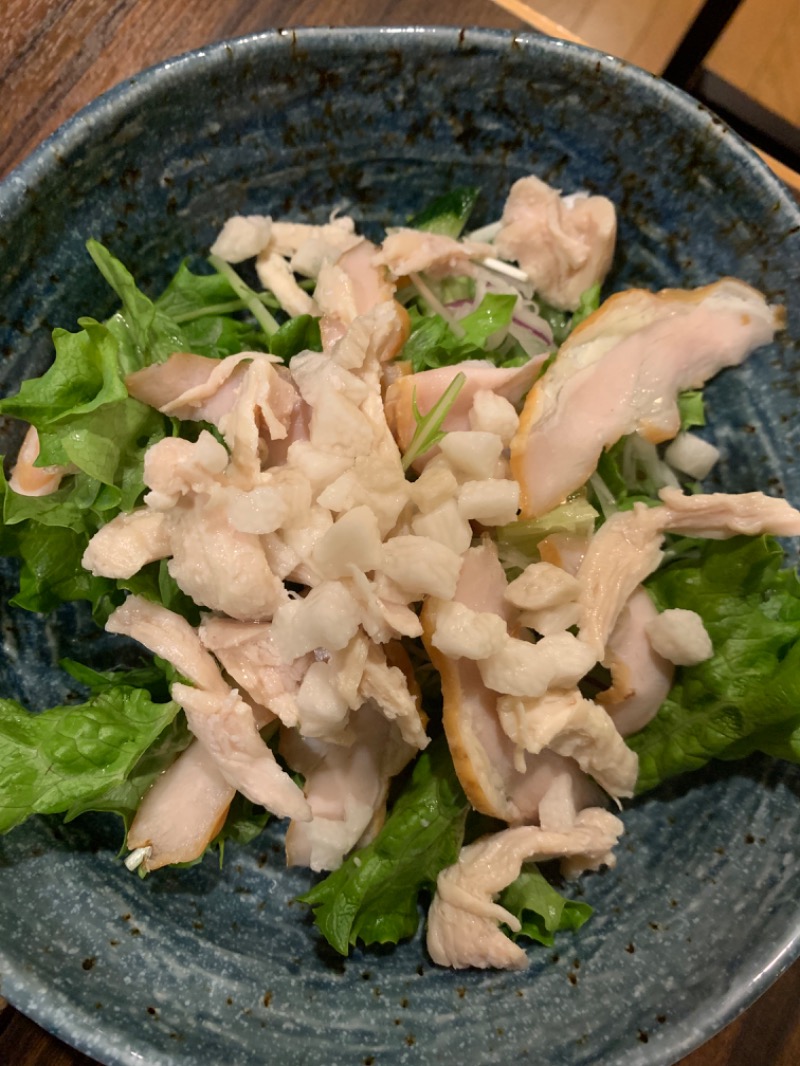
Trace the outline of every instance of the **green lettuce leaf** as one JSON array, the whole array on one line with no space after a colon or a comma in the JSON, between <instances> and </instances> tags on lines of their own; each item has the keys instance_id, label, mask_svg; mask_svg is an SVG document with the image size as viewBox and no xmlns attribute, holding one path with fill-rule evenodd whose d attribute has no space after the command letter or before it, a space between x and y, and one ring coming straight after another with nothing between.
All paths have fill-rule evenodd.
<instances>
[{"instance_id":1,"label":"green lettuce leaf","mask_svg":"<svg viewBox=\"0 0 800 1066\"><path fill-rule=\"evenodd\" d=\"M474 208L480 193L476 187L459 187L448 192L431 203L425 208L409 219L408 226L414 228L455 238L460 236Z\"/></svg>"},{"instance_id":2,"label":"green lettuce leaf","mask_svg":"<svg viewBox=\"0 0 800 1066\"><path fill-rule=\"evenodd\" d=\"M122 302L122 312L114 318L114 332L120 344L119 355L120 366L124 376L149 364L164 362L173 352L190 350L180 326L168 315L139 290L131 273L101 244L94 240L88 240L86 247L100 272Z\"/></svg>"},{"instance_id":3,"label":"green lettuce leaf","mask_svg":"<svg viewBox=\"0 0 800 1066\"><path fill-rule=\"evenodd\" d=\"M122 819L127 832L144 795L155 781L174 761L193 739L183 715L176 715L141 756L127 775L117 780L98 794L90 793L74 802L66 811L64 821L69 822L87 812L105 812L118 815Z\"/></svg>"},{"instance_id":4,"label":"green lettuce leaf","mask_svg":"<svg viewBox=\"0 0 800 1066\"><path fill-rule=\"evenodd\" d=\"M486 350L486 342L493 334L509 325L517 299L514 295L489 293L485 295L478 307L458 322L465 334L457 337L443 317L437 314L422 314L412 306L409 310L411 333L398 358L411 362L414 372L453 365L466 360L489 360L499 366L519 365L521 348L515 344L508 348L505 344L494 350ZM523 354L522 362L529 358Z\"/></svg>"},{"instance_id":5,"label":"green lettuce leaf","mask_svg":"<svg viewBox=\"0 0 800 1066\"><path fill-rule=\"evenodd\" d=\"M285 364L295 355L304 350L322 352L322 344L318 319L306 314L297 316L289 319L269 338L269 349L271 353L278 356Z\"/></svg>"},{"instance_id":6,"label":"green lettuce leaf","mask_svg":"<svg viewBox=\"0 0 800 1066\"><path fill-rule=\"evenodd\" d=\"M418 897L423 889L433 890L439 871L456 860L463 840L465 822L469 807L456 777L444 739L432 743L417 759L410 782L397 800L378 836L371 844L348 857L340 868L329 875L300 899L314 909L315 922L331 946L344 956L359 940L365 944L395 943L414 934L419 924Z\"/></svg>"},{"instance_id":7,"label":"green lettuce leaf","mask_svg":"<svg viewBox=\"0 0 800 1066\"><path fill-rule=\"evenodd\" d=\"M638 792L643 792L676 775L702 767L712 758L734 758L759 750L798 760L797 732L800 721L800 586L796 572L781 568L785 559L780 544L770 537L695 542L690 552L656 573L646 584L659 609L678 607L695 610L702 618L715 650L710 660L678 671L672 690L655 718L641 731L627 739L629 744L639 755Z\"/></svg>"},{"instance_id":8,"label":"green lettuce leaf","mask_svg":"<svg viewBox=\"0 0 800 1066\"><path fill-rule=\"evenodd\" d=\"M0 700L0 831L11 829L33 814L62 813L95 799L126 780L143 755L174 719L180 707L173 702L155 704L143 690L121 687L91 697L85 704L52 708L39 714L30 713L13 700Z\"/></svg>"},{"instance_id":9,"label":"green lettuce leaf","mask_svg":"<svg viewBox=\"0 0 800 1066\"><path fill-rule=\"evenodd\" d=\"M547 946L553 946L554 934L559 931L579 929L593 913L593 909L587 904L565 898L549 883L535 865L525 866L516 881L501 894L498 902L520 921L522 927L519 933L509 933L513 939L527 937Z\"/></svg>"}]
</instances>

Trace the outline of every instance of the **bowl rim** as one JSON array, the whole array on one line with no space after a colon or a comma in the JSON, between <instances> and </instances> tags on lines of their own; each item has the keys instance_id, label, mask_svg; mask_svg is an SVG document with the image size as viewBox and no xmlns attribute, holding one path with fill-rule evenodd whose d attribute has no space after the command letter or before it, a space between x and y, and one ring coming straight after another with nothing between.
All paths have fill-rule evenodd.
<instances>
[{"instance_id":1,"label":"bowl rim","mask_svg":"<svg viewBox=\"0 0 800 1066\"><path fill-rule=\"evenodd\" d=\"M329 47L332 38L343 49L363 50L363 45L384 46L387 39L418 42L435 51L467 47L496 52L509 46L562 54L582 66L599 63L608 70L617 70L624 80L680 109L694 128L701 121L720 141L724 138L730 152L800 225L800 205L750 144L710 110L683 91L627 61L585 45L548 37L540 32L452 26L299 26L267 29L242 36L222 39L163 59L110 87L71 116L0 180L0 228L25 210L28 194L51 169L60 167L59 157L80 148L129 111L139 106L166 78L194 68L200 61L218 69L247 52L267 52L299 42L309 49ZM668 1041L639 1054L624 1054L624 1066L670 1066L711 1038L746 1010L800 957L800 908L783 941L766 946L738 970L725 995L717 998L699 1026L691 1015L673 1024ZM118 1045L111 1049L101 1037L106 1028L98 1025L98 1017L78 1010L66 995L31 974L7 955L0 941L0 969L3 997L49 1032L85 1054L113 1056L102 1060L120 1066L134 1066L142 1061L140 1053ZM186 1061L177 1055L159 1059L166 1066L179 1066Z\"/></svg>"}]
</instances>

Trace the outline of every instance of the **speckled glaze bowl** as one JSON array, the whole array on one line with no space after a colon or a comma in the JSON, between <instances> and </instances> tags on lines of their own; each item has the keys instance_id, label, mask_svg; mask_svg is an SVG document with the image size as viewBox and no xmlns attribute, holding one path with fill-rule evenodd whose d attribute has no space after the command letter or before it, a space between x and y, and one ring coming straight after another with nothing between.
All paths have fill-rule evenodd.
<instances>
[{"instance_id":1,"label":"speckled glaze bowl","mask_svg":"<svg viewBox=\"0 0 800 1066\"><path fill-rule=\"evenodd\" d=\"M212 47L152 69L97 101L48 141L0 187L0 347L4 390L47 365L51 327L112 312L113 299L82 248L89 235L104 240L146 286L162 284L184 255L204 250L230 212L266 212L320 221L336 206L369 224L399 220L455 183L482 187L481 222L495 217L510 182L532 170L566 190L585 188L606 194L619 205L620 241L610 285L697 285L728 273L744 278L789 307L789 327L778 343L709 389L710 431L723 451L721 482L733 491L767 487L800 501L797 401L800 324L800 214L756 157L712 115L656 79L607 56L538 37L479 31L405 29L275 32ZM756 759L697 776L628 806L618 868L583 880L583 892L597 914L578 936L564 935L555 951L532 949L527 973L446 972L432 967L419 938L394 950L357 951L346 962L324 947L295 895L309 884L309 874L283 869L278 827L247 848L228 847L222 871L212 862L139 880L118 861L119 825L90 816L64 827L56 820L35 819L0 841L0 968L2 993L41 1024L105 1063L196 1066L262 1064L508 1064L652 1066L677 1061L751 1002L798 955L799 769ZM4 609L3 691L39 708L69 695L68 683L54 666L60 656L104 653L84 614L65 609L48 623ZM5 450L19 438L6 426Z\"/></svg>"}]
</instances>

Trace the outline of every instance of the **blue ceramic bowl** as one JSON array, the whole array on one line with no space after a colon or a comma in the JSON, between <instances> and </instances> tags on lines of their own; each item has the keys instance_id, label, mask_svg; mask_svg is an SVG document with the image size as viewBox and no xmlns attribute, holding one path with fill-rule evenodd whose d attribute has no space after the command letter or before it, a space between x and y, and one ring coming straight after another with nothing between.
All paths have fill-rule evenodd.
<instances>
[{"instance_id":1,"label":"blue ceramic bowl","mask_svg":"<svg viewBox=\"0 0 800 1066\"><path fill-rule=\"evenodd\" d=\"M532 170L563 188L603 192L618 204L621 237L610 285L697 285L728 273L744 278L789 307L789 327L778 343L709 389L711 429L725 456L720 480L733 491L767 486L800 501L797 404L800 325L800 213L758 159L713 115L649 75L592 51L536 37L477 31L407 29L275 32L216 46L167 63L105 95L50 139L0 187L0 349L5 390L47 365L51 327L112 312L112 298L83 250L87 236L100 237L141 279L157 288L187 253L202 252L225 217L234 212L263 212L321 221L335 205L371 225L400 219L454 184L477 184L483 189L482 222L495 217L510 182ZM191 870L162 872L142 882L120 865L118 825L89 817L68 826L38 818L0 841L0 962L3 994L47 1028L105 1063L192 1064L476 1064L527 1061L559 1066L602 1061L606 1066L671 1064L717 1030L756 997L798 954L798 901L799 769L755 760L704 774L629 806L617 870L585 878L583 891L597 915L578 937L564 936L556 951L533 949L527 973L453 973L433 968L419 939L393 950L357 951L345 962L324 948L295 896L310 882L306 873L283 869L278 830L246 848L229 847L221 872L210 860ZM49 624L5 610L3 690L39 707L69 695L56 659L91 644L86 616L65 609Z\"/></svg>"}]
</instances>

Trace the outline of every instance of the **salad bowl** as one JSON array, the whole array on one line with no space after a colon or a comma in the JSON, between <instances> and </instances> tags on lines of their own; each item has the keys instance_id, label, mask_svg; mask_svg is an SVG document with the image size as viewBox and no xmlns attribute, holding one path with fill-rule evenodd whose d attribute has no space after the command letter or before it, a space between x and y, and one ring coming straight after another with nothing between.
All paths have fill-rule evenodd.
<instances>
[{"instance_id":1,"label":"salad bowl","mask_svg":"<svg viewBox=\"0 0 800 1066\"><path fill-rule=\"evenodd\" d=\"M717 483L729 492L762 489L800 502L797 401L800 330L800 211L755 155L713 115L663 82L610 57L567 43L490 31L401 29L276 31L218 45L169 61L116 88L63 127L0 186L0 342L4 394L48 366L52 328L111 314L115 305L85 250L86 238L96 237L129 266L143 287L157 293L185 256L204 255L226 216L261 212L322 223L334 209L352 214L367 232L401 221L441 193L464 184L481 188L478 224L494 219L512 180L532 172L563 189L603 193L617 205L621 233L608 289L702 285L724 275L739 276L787 308L787 327L777 342L708 388L709 434L723 453ZM118 858L122 835L117 821L93 814L69 823L37 818L0 838L0 992L23 1011L76 1047L108 1064L317 1063L505 1063L519 1059L564 1066L601 1061L608 1066L672 1064L742 1011L800 953L797 835L800 818L799 768L760 757L705 770L625 806L626 833L616 869L586 877L578 890L596 913L579 934L564 933L554 949L530 950L530 968L518 973L436 970L420 936L396 948L356 949L344 960L322 942L298 896L311 885L311 873L283 868L279 823L247 845L227 844L221 869L211 861L138 879ZM2 692L36 709L70 700L73 683L57 666L60 658L109 654L86 613L64 606L47 620L9 607L3 596ZM12 454L20 438L11 424L2 427L4 453ZM4 563L5 590L12 588L14 568Z\"/></svg>"}]
</instances>

